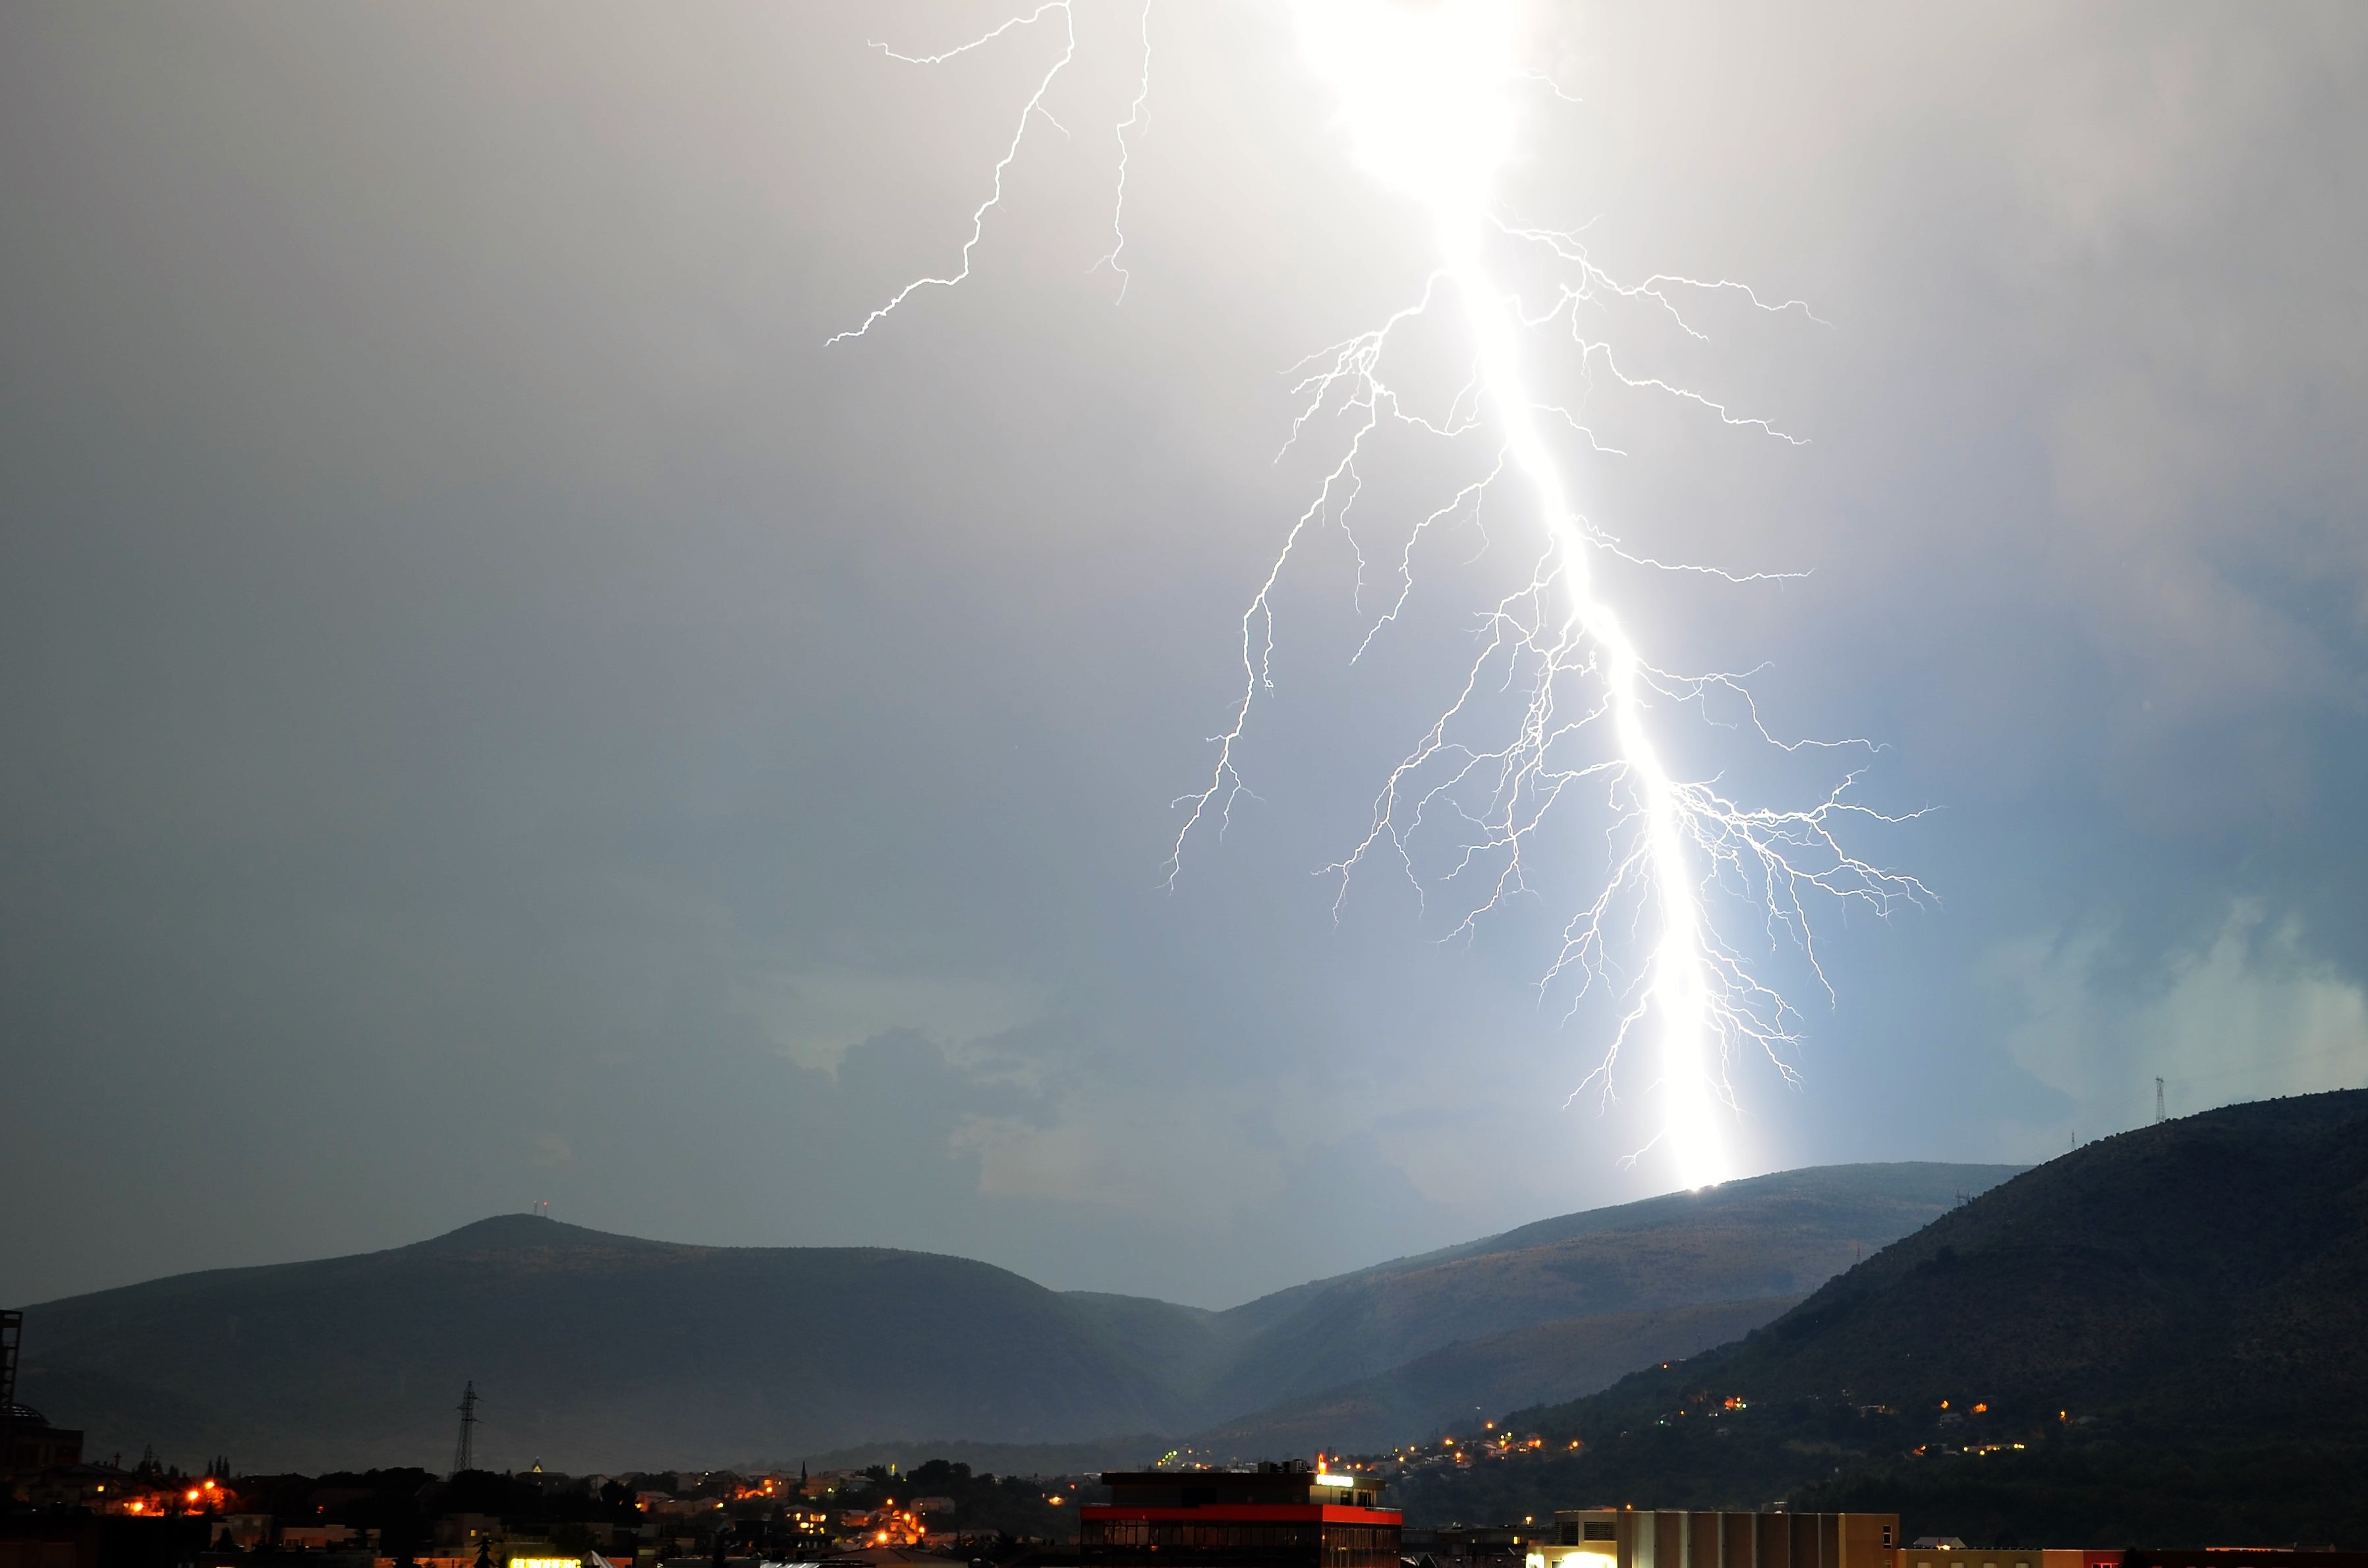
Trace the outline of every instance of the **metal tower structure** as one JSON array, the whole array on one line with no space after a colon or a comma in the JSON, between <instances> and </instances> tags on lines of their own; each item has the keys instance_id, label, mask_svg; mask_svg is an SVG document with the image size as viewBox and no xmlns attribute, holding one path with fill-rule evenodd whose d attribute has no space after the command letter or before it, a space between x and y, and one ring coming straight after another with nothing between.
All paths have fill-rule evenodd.
<instances>
[{"instance_id":1,"label":"metal tower structure","mask_svg":"<svg viewBox=\"0 0 2368 1568\"><path fill-rule=\"evenodd\" d=\"M17 1310L0 1310L0 1420L6 1420L6 1414L15 1405L23 1312Z\"/></svg>"},{"instance_id":2,"label":"metal tower structure","mask_svg":"<svg viewBox=\"0 0 2368 1568\"><path fill-rule=\"evenodd\" d=\"M23 1314L19 1310L0 1310L0 1469L13 1469L17 1458L13 1437L17 1418L16 1391Z\"/></svg>"},{"instance_id":3,"label":"metal tower structure","mask_svg":"<svg viewBox=\"0 0 2368 1568\"><path fill-rule=\"evenodd\" d=\"M473 1455L473 1429L480 1420L476 1414L477 1398L472 1379L465 1383L462 1401L459 1406L460 1421L452 1468L452 1474L475 1468Z\"/></svg>"},{"instance_id":4,"label":"metal tower structure","mask_svg":"<svg viewBox=\"0 0 2368 1568\"><path fill-rule=\"evenodd\" d=\"M2154 1080L2156 1091L2156 1103L2154 1122L2158 1125L2167 1119L2165 1105L2165 1080L2157 1075Z\"/></svg>"}]
</instances>

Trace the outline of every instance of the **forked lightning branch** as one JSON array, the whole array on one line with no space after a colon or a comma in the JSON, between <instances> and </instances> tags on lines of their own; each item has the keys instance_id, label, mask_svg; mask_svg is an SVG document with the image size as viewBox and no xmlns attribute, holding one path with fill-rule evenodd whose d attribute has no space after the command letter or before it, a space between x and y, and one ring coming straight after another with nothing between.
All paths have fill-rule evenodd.
<instances>
[{"instance_id":1,"label":"forked lightning branch","mask_svg":"<svg viewBox=\"0 0 2368 1568\"><path fill-rule=\"evenodd\" d=\"M1600 1059L1578 1088L1649 1096L1658 1131L1649 1148L1683 1187L1702 1187L1733 1174L1728 1127L1737 1111L1728 1067L1738 1047L1759 1048L1788 1075L1798 1016L1722 930L1721 918L1768 947L1793 946L1823 985L1810 909L1824 899L1884 911L1928 896L1922 883L1853 854L1839 831L1853 818L1901 822L1851 800L1852 772L1804 808L1754 806L1672 769L1666 722L1732 698L1759 739L1788 750L1845 743L1780 742L1760 726L1748 690L1734 674L1676 674L1655 660L1606 581L1608 562L1665 568L1651 553L1629 551L1587 521L1558 443L1598 450L1583 421L1540 392L1539 356L1575 357L1577 375L1656 394L1760 438L1798 439L1700 391L1628 365L1588 324L1602 302L1646 303L1699 338L1686 302L1724 291L1763 312L1808 313L1799 301L1770 304L1740 283L1661 275L1625 284L1595 265L1580 235L1520 222L1497 206L1524 94L1568 96L1525 59L1516 7L1506 0L1407 6L1298 0L1290 7L1303 62L1334 98L1352 164L1366 179L1422 210L1433 256L1401 311L1303 363L1292 444L1329 429L1348 432L1309 503L1290 523L1238 625L1242 681L1203 784L1185 795L1166 874L1172 885L1197 839L1220 830L1245 787L1243 744L1254 710L1273 683L1277 593L1310 528L1342 527L1383 442L1416 442L1471 456L1472 471L1426 500L1395 564L1395 592L1349 658L1387 635L1418 589L1417 557L1434 528L1489 514L1519 519L1524 563L1496 599L1474 605L1481 636L1452 699L1379 786L1370 820L1329 867L1341 893L1377 860L1392 863L1429 897L1456 899L1459 932L1531 888L1551 822L1575 811L1599 813L1610 850L1599 891L1569 913L1541 992L1611 998ZM1061 129L1051 100L1079 52L1074 0L1050 0L959 46L926 55L879 48L916 65L942 66L973 51L1054 35L962 240L957 267L908 282L833 344L864 336L922 291L967 279L1009 169L1038 124ZM1395 338L1417 320L1457 335L1472 367L1469 381L1409 396L1387 378ZM1111 249L1101 258L1123 285L1128 159L1148 119L1155 18L1144 6L1130 116L1117 126ZM1556 278L1549 297L1525 302L1496 263L1521 253Z\"/></svg>"}]
</instances>

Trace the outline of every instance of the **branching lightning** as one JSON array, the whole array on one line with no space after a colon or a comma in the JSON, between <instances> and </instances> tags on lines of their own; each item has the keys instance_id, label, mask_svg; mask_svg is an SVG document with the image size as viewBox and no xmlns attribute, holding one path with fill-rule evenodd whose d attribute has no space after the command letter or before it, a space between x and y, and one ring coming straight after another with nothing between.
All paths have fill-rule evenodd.
<instances>
[{"instance_id":1,"label":"branching lightning","mask_svg":"<svg viewBox=\"0 0 2368 1568\"><path fill-rule=\"evenodd\" d=\"M883 304L874 309L860 325L829 338L825 347L864 335L923 287L954 288L969 278L974 252L983 238L986 215L1002 201L1004 176L1017 158L1032 120L1040 115L1065 136L1066 131L1044 106L1053 84L1076 58L1076 40L1072 0L1046 0L1030 12L1014 17L966 43L936 54L916 56L901 53L876 40L872 45L893 59L917 65L936 65L974 51L1018 28L1029 27L1046 17L1057 14L1063 24L1064 46L1023 106L1005 152L994 166L990 194L973 210L970 234L960 249L961 267L951 277L922 276L905 285Z\"/></svg>"},{"instance_id":2,"label":"branching lightning","mask_svg":"<svg viewBox=\"0 0 2368 1568\"><path fill-rule=\"evenodd\" d=\"M1238 624L1242 685L1204 786L1177 801L1182 819L1165 871L1172 886L1196 832L1223 828L1246 785L1237 762L1259 694L1274 685L1276 593L1310 528L1337 527L1354 550L1360 605L1371 566L1355 517L1372 447L1392 437L1479 449L1473 473L1418 519L1398 553L1382 608L1351 656L1358 659L1401 618L1415 590L1417 551L1440 526L1481 523L1483 507L1516 507L1535 540L1520 580L1481 611L1476 652L1453 698L1382 783L1362 837L1329 868L1341 900L1369 861L1392 858L1425 899L1452 893L1461 933L1526 892L1549 818L1590 799L1602 810L1610 869L1599 892L1569 916L1540 986L1615 996L1617 1020L1590 1083L1609 1094L1613 1069L1638 1042L1650 1042L1661 1150L1682 1185L1700 1187L1732 1174L1724 1127L1736 1112L1727 1064L1738 1046L1760 1047L1787 1076L1797 1017L1713 918L1715 907L1748 911L1761 941L1795 948L1826 984L1809 910L1821 896L1885 912L1929 896L1922 883L1854 855L1839 831L1852 821L1899 822L1852 799L1857 771L1804 809L1755 808L1671 769L1659 727L1671 713L1736 703L1758 739L1788 751L1866 744L1778 739L1765 728L1742 673L1677 674L1647 659L1599 570L1606 561L1748 583L1783 574L1729 573L1634 552L1588 521L1575 503L1549 424L1608 453L1577 414L1533 392L1524 347L1565 339L1580 374L1676 400L1730 426L1798 445L1802 439L1692 387L1622 368L1610 343L1588 334L1587 312L1607 302L1644 303L1701 339L1683 301L1731 293L1763 313L1816 319L1803 301L1770 301L1744 283L1663 274L1623 284L1593 262L1581 233L1517 223L1495 209L1495 186L1513 145L1513 97L1531 84L1577 103L1552 76L1521 64L1511 0L1448 0L1423 6L1292 0L1303 58L1337 101L1354 162L1371 179L1422 208L1436 257L1417 298L1373 327L1302 361L1286 452L1320 426L1348 432L1307 505L1292 521ZM961 283L1033 119L1058 126L1044 100L1077 51L1070 0L1051 0L954 50L903 59L935 65L1060 13L1064 44L1022 109L951 277L916 278L834 343L863 335L920 288ZM1452 310L1469 344L1470 375L1429 415L1384 375L1394 340L1409 324ZM1124 211L1130 131L1143 127L1150 89L1151 16L1143 9L1141 84L1121 125L1112 249L1100 258L1126 287ZM1490 263L1508 249L1560 273L1551 297L1530 310ZM1415 846L1442 838L1450 869L1426 878Z\"/></svg>"},{"instance_id":3,"label":"branching lightning","mask_svg":"<svg viewBox=\"0 0 2368 1568\"><path fill-rule=\"evenodd\" d=\"M1136 94L1131 104L1128 118L1115 128L1115 135L1119 149L1116 186L1111 215L1112 248L1096 262L1095 267L1109 267L1120 278L1119 300L1121 303L1132 277L1121 259L1126 242L1123 223L1127 176L1131 150L1127 138L1128 132L1142 126L1145 120L1151 76L1151 0L1144 0L1140 15L1141 65Z\"/></svg>"}]
</instances>

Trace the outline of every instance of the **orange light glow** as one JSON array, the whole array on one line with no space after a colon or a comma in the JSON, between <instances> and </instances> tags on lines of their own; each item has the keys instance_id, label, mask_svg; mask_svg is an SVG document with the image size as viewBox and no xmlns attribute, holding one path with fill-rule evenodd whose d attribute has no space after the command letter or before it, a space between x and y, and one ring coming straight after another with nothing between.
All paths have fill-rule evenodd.
<instances>
[{"instance_id":1,"label":"orange light glow","mask_svg":"<svg viewBox=\"0 0 2368 1568\"><path fill-rule=\"evenodd\" d=\"M1973 1412L1976 1414L1986 1413L1987 1409L1987 1403L1977 1403L1973 1408Z\"/></svg>"}]
</instances>

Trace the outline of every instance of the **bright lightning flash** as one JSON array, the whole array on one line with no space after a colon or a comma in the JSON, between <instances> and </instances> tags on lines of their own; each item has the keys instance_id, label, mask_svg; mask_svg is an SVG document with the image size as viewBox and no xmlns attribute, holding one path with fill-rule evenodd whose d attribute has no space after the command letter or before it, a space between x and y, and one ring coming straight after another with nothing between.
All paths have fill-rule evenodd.
<instances>
[{"instance_id":1,"label":"bright lightning flash","mask_svg":"<svg viewBox=\"0 0 2368 1568\"><path fill-rule=\"evenodd\" d=\"M1292 440L1327 411L1355 423L1348 447L1294 525L1242 620L1243 691L1205 789L1189 796L1168 870L1171 882L1196 826L1223 824L1243 786L1235 756L1258 692L1271 685L1274 590L1310 524L1349 525L1369 440L1387 424L1454 443L1482 437L1494 461L1415 527L1399 562L1399 594L1365 642L1395 619L1411 594L1413 553L1429 526L1477 510L1506 479L1520 485L1540 544L1528 578L1486 611L1479 651L1455 699L1383 784L1365 838L1331 869L1342 884L1376 851L1393 853L1420 888L1410 843L1440 817L1463 825L1452 881L1477 873L1486 887L1458 929L1521 891L1541 824L1566 792L1600 790L1611 812L1611 870L1601 892L1568 921L1545 983L1566 974L1616 990L1621 1018L1596 1074L1609 1093L1611 1068L1633 1041L1646 1041L1656 1061L1659 1147L1682 1186L1700 1188L1733 1174L1725 1127L1735 1112L1726 1063L1736 1045L1757 1043L1786 1072L1793 1013L1717 931L1708 899L1713 892L1749 905L1769 936L1796 942L1823 983L1805 903L1820 893L1887 910L1927 895L1921 883L1852 856L1835 835L1846 817L1898 822L1845 798L1855 774L1807 810L1751 809L1671 772L1653 725L1656 715L1722 694L1751 701L1735 676L1676 676L1649 662L1606 590L1600 566L1607 557L1652 567L1590 525L1575 505L1546 421L1593 438L1567 409L1539 402L1524 369L1523 343L1543 332L1567 333L1586 367L1790 441L1793 438L1684 386L1622 370L1607 344L1585 336L1581 312L1608 297L1647 301L1697 337L1677 302L1687 291L1737 290L1760 311L1803 311L1797 301L1770 306L1739 284L1664 276L1623 285L1596 267L1577 235L1511 224L1497 211L1495 187L1515 144L1517 95L1553 82L1522 63L1514 0L1434 0L1427 5L1292 0L1302 56L1334 96L1355 164L1370 178L1426 213L1436 263L1417 302L1309 361ZM1474 373L1440 421L1408 413L1380 370L1395 332L1452 297L1469 335ZM1051 15L1062 19L1065 45L1023 111L953 278L916 279L846 336L860 336L923 285L959 283L1032 117L1052 120L1044 97L1076 50L1068 5L1055 0L963 48ZM1574 276L1535 313L1490 270L1492 248L1538 251ZM1519 690L1525 699L1511 735L1494 742L1469 735L1491 690ZM1122 200L1127 130L1142 123L1150 47L1145 9L1143 85L1119 134ZM1636 957L1615 958L1613 937L1632 930Z\"/></svg>"}]
</instances>

